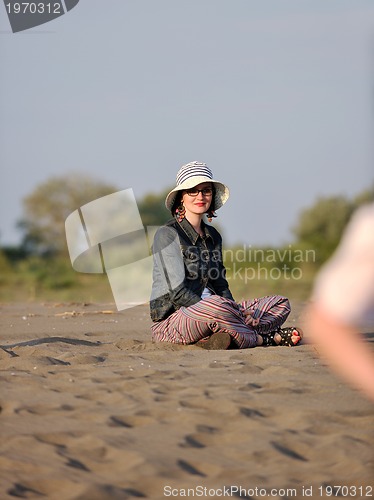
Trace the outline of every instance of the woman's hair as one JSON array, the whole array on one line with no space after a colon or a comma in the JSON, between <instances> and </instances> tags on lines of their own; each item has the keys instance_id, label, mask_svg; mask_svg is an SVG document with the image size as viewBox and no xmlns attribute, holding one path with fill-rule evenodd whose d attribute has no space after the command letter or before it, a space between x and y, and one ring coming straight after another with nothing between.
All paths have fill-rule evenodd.
<instances>
[{"instance_id":1,"label":"woman's hair","mask_svg":"<svg viewBox=\"0 0 374 500\"><path fill-rule=\"evenodd\" d=\"M183 191L177 191L176 198L175 196L174 202L171 208L171 214L174 216L176 212L176 210L180 205L182 197L182 195Z\"/></svg>"},{"instance_id":2,"label":"woman's hair","mask_svg":"<svg viewBox=\"0 0 374 500\"><path fill-rule=\"evenodd\" d=\"M171 208L171 213L173 217L176 213L176 209L180 206L183 194L183 191L178 191L173 204ZM213 213L215 210L215 187L213 183L212 185L212 191L213 189L212 196L212 200L210 206L208 210L209 213Z\"/></svg>"}]
</instances>

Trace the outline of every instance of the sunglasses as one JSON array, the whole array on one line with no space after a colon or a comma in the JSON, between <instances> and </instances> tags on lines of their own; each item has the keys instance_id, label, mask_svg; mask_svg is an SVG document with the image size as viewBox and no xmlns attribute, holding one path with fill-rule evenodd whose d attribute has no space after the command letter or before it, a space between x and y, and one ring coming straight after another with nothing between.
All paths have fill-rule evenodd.
<instances>
[{"instance_id":1,"label":"sunglasses","mask_svg":"<svg viewBox=\"0 0 374 500\"><path fill-rule=\"evenodd\" d=\"M210 187L206 187L208 188L200 189L193 188L186 190L186 192L189 196L194 197L198 195L200 193L202 193L203 196L211 196L213 192L213 189Z\"/></svg>"}]
</instances>

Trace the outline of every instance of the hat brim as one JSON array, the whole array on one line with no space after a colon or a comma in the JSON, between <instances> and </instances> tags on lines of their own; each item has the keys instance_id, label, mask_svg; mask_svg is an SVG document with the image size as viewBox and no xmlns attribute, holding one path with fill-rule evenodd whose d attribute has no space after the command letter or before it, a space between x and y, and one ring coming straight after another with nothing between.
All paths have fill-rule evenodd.
<instances>
[{"instance_id":1,"label":"hat brim","mask_svg":"<svg viewBox=\"0 0 374 500\"><path fill-rule=\"evenodd\" d=\"M194 176L184 182L176 187L171 191L167 194L165 201L165 205L168 210L171 211L178 193L180 191L190 189L204 182L208 182L213 184L215 188L215 192L214 205L215 210L219 209L229 198L229 188L224 184L220 182L205 176Z\"/></svg>"}]
</instances>

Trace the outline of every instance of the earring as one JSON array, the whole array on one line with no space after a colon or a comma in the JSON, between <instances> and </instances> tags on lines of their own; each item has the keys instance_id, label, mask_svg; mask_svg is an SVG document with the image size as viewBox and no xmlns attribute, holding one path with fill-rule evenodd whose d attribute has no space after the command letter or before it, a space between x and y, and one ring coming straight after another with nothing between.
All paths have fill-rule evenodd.
<instances>
[{"instance_id":1,"label":"earring","mask_svg":"<svg viewBox=\"0 0 374 500\"><path fill-rule=\"evenodd\" d=\"M185 217L185 208L183 204L183 202L181 202L181 204L177 208L175 212L176 212L178 218L178 222L181 222Z\"/></svg>"},{"instance_id":2,"label":"earring","mask_svg":"<svg viewBox=\"0 0 374 500\"><path fill-rule=\"evenodd\" d=\"M217 217L216 216L214 211L212 210L211 210L207 212L207 219L209 223L211 223L213 218Z\"/></svg>"}]
</instances>

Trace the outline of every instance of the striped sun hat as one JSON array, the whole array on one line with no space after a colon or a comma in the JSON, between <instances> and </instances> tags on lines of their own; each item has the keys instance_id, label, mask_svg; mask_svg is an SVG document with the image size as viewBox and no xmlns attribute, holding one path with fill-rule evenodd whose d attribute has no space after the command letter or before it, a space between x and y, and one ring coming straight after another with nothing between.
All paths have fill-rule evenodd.
<instances>
[{"instance_id":1,"label":"striped sun hat","mask_svg":"<svg viewBox=\"0 0 374 500\"><path fill-rule=\"evenodd\" d=\"M227 200L229 197L229 190L227 186L220 182L213 179L213 174L209 167L204 163L194 161L182 166L177 174L176 181L176 186L167 196L165 202L166 207L170 212L177 196L177 192L180 191L192 188L203 182L212 182L215 188L215 195L214 206L215 210L219 209Z\"/></svg>"}]
</instances>

